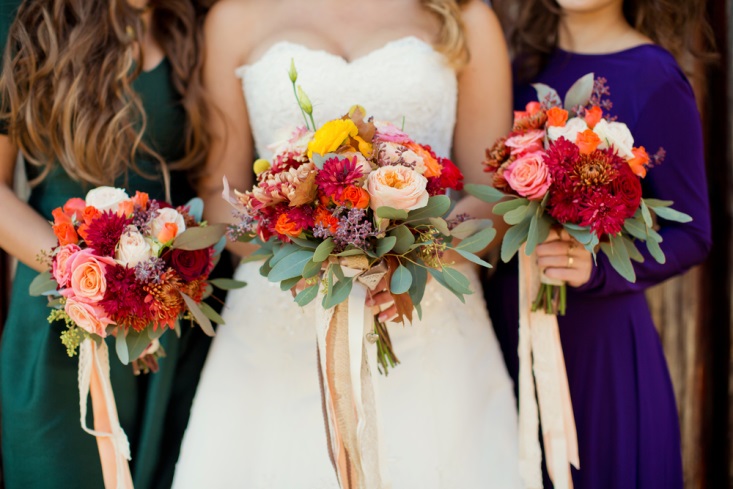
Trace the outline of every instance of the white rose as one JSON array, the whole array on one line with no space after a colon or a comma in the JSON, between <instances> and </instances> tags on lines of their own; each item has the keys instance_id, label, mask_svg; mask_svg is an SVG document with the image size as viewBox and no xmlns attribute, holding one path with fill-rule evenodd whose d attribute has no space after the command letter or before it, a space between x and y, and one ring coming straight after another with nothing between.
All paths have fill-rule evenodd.
<instances>
[{"instance_id":1,"label":"white rose","mask_svg":"<svg viewBox=\"0 0 733 489\"><path fill-rule=\"evenodd\" d=\"M143 235L139 232L135 226L130 225L121 236L115 255L116 261L121 265L130 267L134 267L139 263L146 260L152 256L152 250L150 245Z\"/></svg>"},{"instance_id":2,"label":"white rose","mask_svg":"<svg viewBox=\"0 0 733 489\"><path fill-rule=\"evenodd\" d=\"M634 140L632 135L626 124L617 122L609 122L602 118L595 126L593 130L601 140L600 149L605 149L609 147L613 147L618 155L625 159L630 159L634 157L632 152Z\"/></svg>"},{"instance_id":3,"label":"white rose","mask_svg":"<svg viewBox=\"0 0 733 489\"><path fill-rule=\"evenodd\" d=\"M182 215L172 208L164 208L159 210L156 216L151 223L151 236L157 237L164 228L166 223L171 223L176 224L177 228L176 236L180 235L186 228L184 220Z\"/></svg>"},{"instance_id":4,"label":"white rose","mask_svg":"<svg viewBox=\"0 0 733 489\"><path fill-rule=\"evenodd\" d=\"M567 121L566 125L562 127L552 126L548 128L548 138L551 143L562 137L573 143L575 143L578 134L588 129L587 123L582 119L576 117Z\"/></svg>"},{"instance_id":5,"label":"white rose","mask_svg":"<svg viewBox=\"0 0 733 489\"><path fill-rule=\"evenodd\" d=\"M102 186L91 190L86 194L85 202L87 206L92 206L102 212L109 211L116 212L120 203L129 199L130 198L123 189Z\"/></svg>"},{"instance_id":6,"label":"white rose","mask_svg":"<svg viewBox=\"0 0 733 489\"><path fill-rule=\"evenodd\" d=\"M423 207L428 203L429 195L426 190L427 179L409 167L401 166L384 166L370 173L367 179L366 189L370 195L370 207L374 210L383 206L391 207L395 209L412 210Z\"/></svg>"}]
</instances>

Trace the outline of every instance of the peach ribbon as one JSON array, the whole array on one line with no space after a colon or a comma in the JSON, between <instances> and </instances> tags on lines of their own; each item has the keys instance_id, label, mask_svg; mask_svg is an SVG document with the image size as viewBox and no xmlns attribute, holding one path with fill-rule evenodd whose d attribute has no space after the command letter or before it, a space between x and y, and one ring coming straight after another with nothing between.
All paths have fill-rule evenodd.
<instances>
[{"instance_id":1,"label":"peach ribbon","mask_svg":"<svg viewBox=\"0 0 733 489\"><path fill-rule=\"evenodd\" d=\"M365 274L367 264L354 260L346 260L347 266L343 267L344 275L355 279L348 300L328 310L318 306L316 319L317 337L325 412L326 428L329 435L330 451L340 485L344 489L383 489L388 487L383 472L384 462L377 412L377 392L373 376L376 372L376 344L371 340L368 327L373 319L371 313L365 306L367 288L375 286L379 279Z\"/></svg>"},{"instance_id":2,"label":"peach ribbon","mask_svg":"<svg viewBox=\"0 0 733 489\"><path fill-rule=\"evenodd\" d=\"M518 352L520 361L519 374L519 438L520 473L527 489L539 489L543 487L541 468L542 455L538 435L538 413L541 420L546 462L549 475L556 489L569 489L573 488L570 465L580 469L576 429L556 315L548 315L542 311L532 312L532 304L543 278L537 265L536 255L527 256L525 244L519 252L519 301L520 315Z\"/></svg>"},{"instance_id":3,"label":"peach ribbon","mask_svg":"<svg viewBox=\"0 0 733 489\"><path fill-rule=\"evenodd\" d=\"M133 485L128 462L131 458L128 440L119 422L118 416L110 379L109 355L106 343L102 341L99 346L91 339L85 339L80 346L79 359L78 384L80 396L80 422L83 430L96 437L103 474L105 489L132 489ZM88 428L86 420L87 416L87 401L91 394L94 423L94 430Z\"/></svg>"}]
</instances>

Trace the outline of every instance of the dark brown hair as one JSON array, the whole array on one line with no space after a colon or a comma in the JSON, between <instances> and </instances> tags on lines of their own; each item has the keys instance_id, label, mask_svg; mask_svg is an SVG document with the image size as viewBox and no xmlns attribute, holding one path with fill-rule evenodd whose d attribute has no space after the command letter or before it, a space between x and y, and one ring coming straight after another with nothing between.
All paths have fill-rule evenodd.
<instances>
[{"instance_id":1,"label":"dark brown hair","mask_svg":"<svg viewBox=\"0 0 733 489\"><path fill-rule=\"evenodd\" d=\"M142 60L136 60L137 40L143 37L142 11L129 5L127 0L30 0L22 3L10 29L0 79L0 122L7 126L9 135L30 162L42 168L38 181L45 177L55 164L60 164L73 179L98 185L109 184L129 169L144 174L135 164L134 154L145 153L163 163L163 158L142 140L147 120L140 99L130 85L141 72ZM206 115L201 95L202 34L200 25L207 8L189 0L151 0L148 7L152 9L152 33L172 66L171 78L187 116L185 158L171 164L171 168L195 170L201 165L208 147L208 137L205 128Z\"/></svg>"},{"instance_id":2,"label":"dark brown hair","mask_svg":"<svg viewBox=\"0 0 733 489\"><path fill-rule=\"evenodd\" d=\"M705 2L701 0L623 0L623 11L628 23L638 31L649 38L655 43L671 52L683 68L690 72L690 63L695 60L709 61L714 58L711 53L714 45L712 31L705 17ZM511 0L495 0L494 5L505 29L515 62L516 74L520 81L527 81L537 75L547 61L548 57L557 46L562 9L555 0L523 0L519 2Z\"/></svg>"}]
</instances>

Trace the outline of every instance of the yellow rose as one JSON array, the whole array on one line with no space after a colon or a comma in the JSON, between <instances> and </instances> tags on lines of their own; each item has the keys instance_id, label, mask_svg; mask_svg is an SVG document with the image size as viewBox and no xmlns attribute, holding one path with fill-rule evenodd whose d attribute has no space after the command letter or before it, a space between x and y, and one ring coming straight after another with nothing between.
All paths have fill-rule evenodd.
<instances>
[{"instance_id":1,"label":"yellow rose","mask_svg":"<svg viewBox=\"0 0 733 489\"><path fill-rule=\"evenodd\" d=\"M358 129L353 121L337 119L330 121L325 124L314 134L313 138L308 145L308 157L312 158L313 153L324 155L336 151L350 137L355 137L358 133Z\"/></svg>"}]
</instances>

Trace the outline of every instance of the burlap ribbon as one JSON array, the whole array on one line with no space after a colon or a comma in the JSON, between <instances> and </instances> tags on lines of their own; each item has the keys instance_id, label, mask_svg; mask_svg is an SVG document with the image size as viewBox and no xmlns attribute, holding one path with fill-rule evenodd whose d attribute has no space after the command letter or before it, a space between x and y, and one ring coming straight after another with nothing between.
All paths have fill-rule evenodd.
<instances>
[{"instance_id":1,"label":"burlap ribbon","mask_svg":"<svg viewBox=\"0 0 733 489\"><path fill-rule=\"evenodd\" d=\"M519 426L520 472L527 489L539 489L543 487L541 468L542 455L538 435L538 420L541 419L546 463L549 474L555 489L569 489L573 487L570 469L571 463L576 469L580 468L576 429L559 332L557 318L542 311L532 312L532 303L538 292L542 278L535 255L526 256L524 244L519 252L519 302L520 314L519 337Z\"/></svg>"},{"instance_id":2,"label":"burlap ribbon","mask_svg":"<svg viewBox=\"0 0 733 489\"><path fill-rule=\"evenodd\" d=\"M79 359L78 384L80 396L80 422L83 430L96 437L104 479L105 489L132 489L133 485L128 462L131 458L128 440L120 424L111 385L108 349L105 342L101 342L99 347L92 339L85 339L80 346ZM91 394L94 423L94 430L88 428L86 420L87 416L87 402Z\"/></svg>"},{"instance_id":3,"label":"burlap ribbon","mask_svg":"<svg viewBox=\"0 0 733 489\"><path fill-rule=\"evenodd\" d=\"M377 394L373 376L377 373L376 358L376 348L371 327L373 320L371 312L365 305L368 289L373 289L385 273L385 269L369 269L368 262L362 255L342 260L344 275L354 279L353 287L347 300L328 310L317 306L317 336L326 426L329 436L329 449L342 489L384 489L388 487L383 472L384 467L377 411Z\"/></svg>"}]
</instances>

